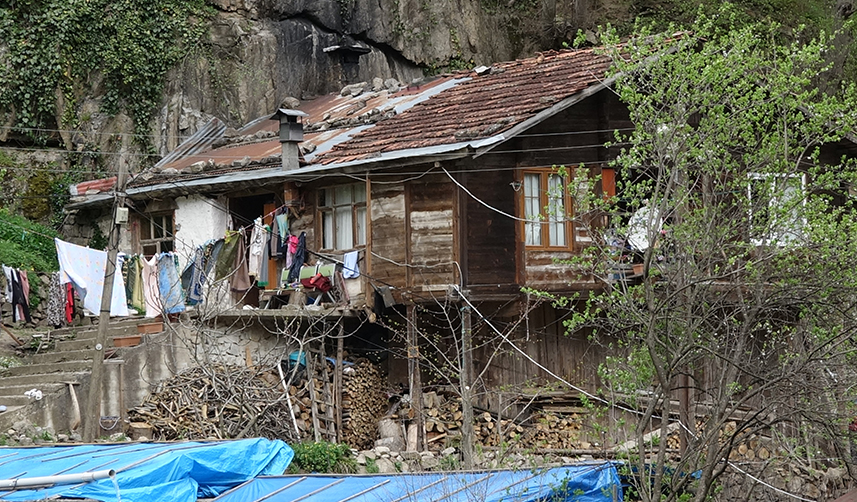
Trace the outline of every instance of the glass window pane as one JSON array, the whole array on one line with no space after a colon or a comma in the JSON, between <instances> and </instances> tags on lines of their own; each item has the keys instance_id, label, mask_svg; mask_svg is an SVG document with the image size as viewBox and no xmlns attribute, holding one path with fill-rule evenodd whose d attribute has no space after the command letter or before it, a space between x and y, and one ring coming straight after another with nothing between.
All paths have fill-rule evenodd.
<instances>
[{"instance_id":1,"label":"glass window pane","mask_svg":"<svg viewBox=\"0 0 857 502\"><path fill-rule=\"evenodd\" d=\"M162 238L164 235L163 218L159 216L152 217L153 238Z\"/></svg>"},{"instance_id":2,"label":"glass window pane","mask_svg":"<svg viewBox=\"0 0 857 502\"><path fill-rule=\"evenodd\" d=\"M357 245L366 245L366 216L367 212L366 207L357 207L355 211L356 225L356 229Z\"/></svg>"},{"instance_id":3,"label":"glass window pane","mask_svg":"<svg viewBox=\"0 0 857 502\"><path fill-rule=\"evenodd\" d=\"M151 245L147 245L143 246L143 254L148 258L149 258L157 253L157 247L156 243Z\"/></svg>"},{"instance_id":4,"label":"glass window pane","mask_svg":"<svg viewBox=\"0 0 857 502\"><path fill-rule=\"evenodd\" d=\"M524 218L528 220L541 220L540 185L541 176L538 174L531 174L529 173L524 175ZM525 224L525 244L530 245L541 245L541 225L535 221L527 221Z\"/></svg>"},{"instance_id":5,"label":"glass window pane","mask_svg":"<svg viewBox=\"0 0 857 502\"><path fill-rule=\"evenodd\" d=\"M335 249L349 249L353 247L352 214L350 206L346 208L337 208L334 213L335 219L335 240L336 244Z\"/></svg>"},{"instance_id":6,"label":"glass window pane","mask_svg":"<svg viewBox=\"0 0 857 502\"><path fill-rule=\"evenodd\" d=\"M171 215L164 215L162 218L165 232L165 236L173 236L173 219Z\"/></svg>"},{"instance_id":7,"label":"glass window pane","mask_svg":"<svg viewBox=\"0 0 857 502\"><path fill-rule=\"evenodd\" d=\"M339 186L334 189L334 204L337 206L350 205L352 201L352 185L347 185L345 186Z\"/></svg>"},{"instance_id":8,"label":"glass window pane","mask_svg":"<svg viewBox=\"0 0 857 502\"><path fill-rule=\"evenodd\" d=\"M141 240L146 240L151 239L151 222L147 219L142 219L140 222L140 236Z\"/></svg>"},{"instance_id":9,"label":"glass window pane","mask_svg":"<svg viewBox=\"0 0 857 502\"><path fill-rule=\"evenodd\" d=\"M564 188L564 181L562 177L553 173L548 178L548 191L547 218L549 222L549 245L554 246L566 246L565 223Z\"/></svg>"},{"instance_id":10,"label":"glass window pane","mask_svg":"<svg viewBox=\"0 0 857 502\"><path fill-rule=\"evenodd\" d=\"M169 252L174 250L173 242L172 240L168 240L166 241L162 241L160 244L161 252Z\"/></svg>"},{"instance_id":11,"label":"glass window pane","mask_svg":"<svg viewBox=\"0 0 857 502\"><path fill-rule=\"evenodd\" d=\"M334 230L333 215L332 211L324 211L322 214L322 248L327 249L334 249Z\"/></svg>"},{"instance_id":12,"label":"glass window pane","mask_svg":"<svg viewBox=\"0 0 857 502\"><path fill-rule=\"evenodd\" d=\"M319 207L328 207L332 205L332 201L330 199L330 189L323 189L319 191Z\"/></svg>"},{"instance_id":13,"label":"glass window pane","mask_svg":"<svg viewBox=\"0 0 857 502\"><path fill-rule=\"evenodd\" d=\"M361 184L354 184L353 187L353 198L354 202L366 202L366 192L365 185Z\"/></svg>"}]
</instances>

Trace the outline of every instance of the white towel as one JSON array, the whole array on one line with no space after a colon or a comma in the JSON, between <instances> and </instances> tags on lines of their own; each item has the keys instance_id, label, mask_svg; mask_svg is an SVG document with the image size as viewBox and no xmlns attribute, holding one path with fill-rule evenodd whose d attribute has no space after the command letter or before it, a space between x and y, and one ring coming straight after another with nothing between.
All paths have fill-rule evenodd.
<instances>
[{"instance_id":1,"label":"white towel","mask_svg":"<svg viewBox=\"0 0 857 502\"><path fill-rule=\"evenodd\" d=\"M104 276L107 263L107 252L69 243L55 238L60 268L60 281L63 285L69 282L73 283L78 293L82 297L84 307L97 316L100 312ZM121 271L121 261L117 258L118 263L114 279L110 314L116 316L129 316L128 311L123 277Z\"/></svg>"},{"instance_id":2,"label":"white towel","mask_svg":"<svg viewBox=\"0 0 857 502\"><path fill-rule=\"evenodd\" d=\"M343 258L343 279L350 279L359 277L360 274L357 261L358 263L359 251L352 251L345 254Z\"/></svg>"}]
</instances>

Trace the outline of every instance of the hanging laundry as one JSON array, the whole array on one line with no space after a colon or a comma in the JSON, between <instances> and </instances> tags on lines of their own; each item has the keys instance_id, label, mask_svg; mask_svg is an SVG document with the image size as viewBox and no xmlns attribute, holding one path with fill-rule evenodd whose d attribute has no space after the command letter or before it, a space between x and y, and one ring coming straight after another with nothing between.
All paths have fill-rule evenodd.
<instances>
[{"instance_id":1,"label":"hanging laundry","mask_svg":"<svg viewBox=\"0 0 857 502\"><path fill-rule=\"evenodd\" d=\"M215 267L215 280L219 281L231 275L234 271L234 267L236 260L237 248L240 237L238 232L227 231L222 248L218 255Z\"/></svg>"},{"instance_id":2,"label":"hanging laundry","mask_svg":"<svg viewBox=\"0 0 857 502\"><path fill-rule=\"evenodd\" d=\"M65 309L65 318L67 323L71 324L73 321L75 310L74 289L72 283L68 282L70 283L65 284L65 290L66 288L64 311Z\"/></svg>"},{"instance_id":3,"label":"hanging laundry","mask_svg":"<svg viewBox=\"0 0 857 502\"><path fill-rule=\"evenodd\" d=\"M342 274L343 278L348 279L357 278L360 274L358 264L359 251L352 251L345 254L343 258L343 267Z\"/></svg>"},{"instance_id":4,"label":"hanging laundry","mask_svg":"<svg viewBox=\"0 0 857 502\"><path fill-rule=\"evenodd\" d=\"M243 231L241 231L239 237L236 248L235 259L233 266L234 273L230 278L230 287L232 291L241 292L247 292L252 286L249 276L247 257Z\"/></svg>"},{"instance_id":5,"label":"hanging laundry","mask_svg":"<svg viewBox=\"0 0 857 502\"><path fill-rule=\"evenodd\" d=\"M271 229L271 233L269 243L269 249L270 257L275 258L280 258L282 255L282 249L280 243L281 237L281 233L288 233L288 229L281 229L278 224L276 215L272 218Z\"/></svg>"},{"instance_id":6,"label":"hanging laundry","mask_svg":"<svg viewBox=\"0 0 857 502\"><path fill-rule=\"evenodd\" d=\"M60 279L62 284L72 282L82 300L85 308L94 313L100 313L104 276L107 263L107 256L106 252L72 244L55 238L60 268ZM120 270L117 266L117 272L113 274L113 290L111 299L110 314L117 316L129 316L124 284Z\"/></svg>"},{"instance_id":7,"label":"hanging laundry","mask_svg":"<svg viewBox=\"0 0 857 502\"><path fill-rule=\"evenodd\" d=\"M2 265L3 272L5 277L4 293L5 301L11 303L12 299L12 274L13 268Z\"/></svg>"},{"instance_id":8,"label":"hanging laundry","mask_svg":"<svg viewBox=\"0 0 857 502\"><path fill-rule=\"evenodd\" d=\"M269 268L270 250L267 241L270 237L270 228L268 225L264 225L264 229L265 245L263 245L263 249L259 275L256 277L257 285L263 288L269 285Z\"/></svg>"},{"instance_id":9,"label":"hanging laundry","mask_svg":"<svg viewBox=\"0 0 857 502\"><path fill-rule=\"evenodd\" d=\"M65 318L65 289L60 282L59 273L54 271L51 276L47 291L47 298L46 321L50 326L57 328L63 325Z\"/></svg>"},{"instance_id":10,"label":"hanging laundry","mask_svg":"<svg viewBox=\"0 0 857 502\"><path fill-rule=\"evenodd\" d=\"M263 262L266 266L268 264L262 260L264 245L266 241L265 230L262 223L262 217L255 218L250 239L248 261L248 269L249 275L259 278Z\"/></svg>"},{"instance_id":11,"label":"hanging laundry","mask_svg":"<svg viewBox=\"0 0 857 502\"><path fill-rule=\"evenodd\" d=\"M141 259L142 271L141 275L143 287L143 292L145 303L145 317L156 317L161 314L160 293L158 283L157 254L149 260Z\"/></svg>"},{"instance_id":12,"label":"hanging laundry","mask_svg":"<svg viewBox=\"0 0 857 502\"><path fill-rule=\"evenodd\" d=\"M181 283L178 272L178 262L176 253L161 253L157 258L157 266L158 286L164 314L175 314L185 311L184 298L182 292Z\"/></svg>"},{"instance_id":13,"label":"hanging laundry","mask_svg":"<svg viewBox=\"0 0 857 502\"><path fill-rule=\"evenodd\" d=\"M12 307L12 316L13 322L17 322L23 320L27 322L32 322L30 315L28 300L29 286L26 273L13 268L11 271L12 283L12 297L11 301Z\"/></svg>"},{"instance_id":14,"label":"hanging laundry","mask_svg":"<svg viewBox=\"0 0 857 502\"><path fill-rule=\"evenodd\" d=\"M286 267L291 268L298 245L299 241L299 237L294 235L290 235L287 237L286 254Z\"/></svg>"},{"instance_id":15,"label":"hanging laundry","mask_svg":"<svg viewBox=\"0 0 857 502\"><path fill-rule=\"evenodd\" d=\"M294 258L289 270L287 281L290 284L298 279L300 275L300 269L305 263L307 258L306 245L306 233L302 231L298 238L298 242Z\"/></svg>"},{"instance_id":16,"label":"hanging laundry","mask_svg":"<svg viewBox=\"0 0 857 502\"><path fill-rule=\"evenodd\" d=\"M288 239L290 232L288 220L288 214L285 209L281 209L282 212L278 211L278 213L274 218L280 231L277 248L277 256L280 257L287 253Z\"/></svg>"},{"instance_id":17,"label":"hanging laundry","mask_svg":"<svg viewBox=\"0 0 857 502\"><path fill-rule=\"evenodd\" d=\"M128 282L126 286L128 305L139 313L145 313L145 297L143 288L142 273L142 265L143 257L135 254L126 260L127 266L125 267L128 272L127 278Z\"/></svg>"},{"instance_id":18,"label":"hanging laundry","mask_svg":"<svg viewBox=\"0 0 857 502\"><path fill-rule=\"evenodd\" d=\"M202 245L196 247L193 258L189 260L181 275L181 284L186 296L186 303L191 306L199 304L202 300L203 293L204 267L205 249Z\"/></svg>"}]
</instances>

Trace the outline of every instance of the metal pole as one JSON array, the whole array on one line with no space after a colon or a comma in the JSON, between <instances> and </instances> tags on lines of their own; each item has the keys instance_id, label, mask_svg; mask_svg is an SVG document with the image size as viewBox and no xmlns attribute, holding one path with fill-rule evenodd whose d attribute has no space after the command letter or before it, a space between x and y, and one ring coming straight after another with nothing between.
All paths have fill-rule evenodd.
<instances>
[{"instance_id":1,"label":"metal pole","mask_svg":"<svg viewBox=\"0 0 857 502\"><path fill-rule=\"evenodd\" d=\"M114 277L116 270L116 264L121 226L117 221L117 209L123 207L125 203L126 162L120 161L115 190L115 197L112 215L113 219L109 238L107 262L105 270L98 329L92 355L93 360L84 419L83 439L87 442L93 442L99 434L104 372L104 350L107 342Z\"/></svg>"},{"instance_id":2,"label":"metal pole","mask_svg":"<svg viewBox=\"0 0 857 502\"><path fill-rule=\"evenodd\" d=\"M46 487L55 485L66 484L74 484L84 482L90 482L115 476L115 471L112 469L107 470L50 476L46 476L0 480L0 490L12 490L26 488Z\"/></svg>"}]
</instances>

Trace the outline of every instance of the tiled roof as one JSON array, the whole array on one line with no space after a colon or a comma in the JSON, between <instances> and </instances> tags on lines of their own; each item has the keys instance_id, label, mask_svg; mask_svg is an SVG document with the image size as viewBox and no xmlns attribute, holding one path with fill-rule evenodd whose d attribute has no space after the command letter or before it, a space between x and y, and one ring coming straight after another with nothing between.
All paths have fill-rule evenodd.
<instances>
[{"instance_id":1,"label":"tiled roof","mask_svg":"<svg viewBox=\"0 0 857 502\"><path fill-rule=\"evenodd\" d=\"M413 156L455 144L466 146L482 139L493 138L560 102L604 81L611 61L609 57L587 50L546 52L532 58L496 64L489 68L446 75L424 83L393 92L386 90L327 95L302 104L299 109L309 114L304 122L305 137L301 145L303 166L331 166L340 163L387 157L391 151ZM225 138L225 127L218 121L213 121L158 164L156 168L131 180L128 187L143 187L164 184L176 185L190 180L268 168L278 164L281 149L276 132L279 125L267 116L249 123L230 138ZM93 186L91 192L108 190L112 187Z\"/></svg>"},{"instance_id":2,"label":"tiled roof","mask_svg":"<svg viewBox=\"0 0 857 502\"><path fill-rule=\"evenodd\" d=\"M456 75L460 83L414 106L405 112L380 122L349 140L333 147L330 152L318 156L315 162L326 164L356 160L386 152L448 144L494 136L535 115L560 101L604 80L611 62L608 56L598 54L591 50L548 52L532 58L496 64L481 76L474 71Z\"/></svg>"}]
</instances>

